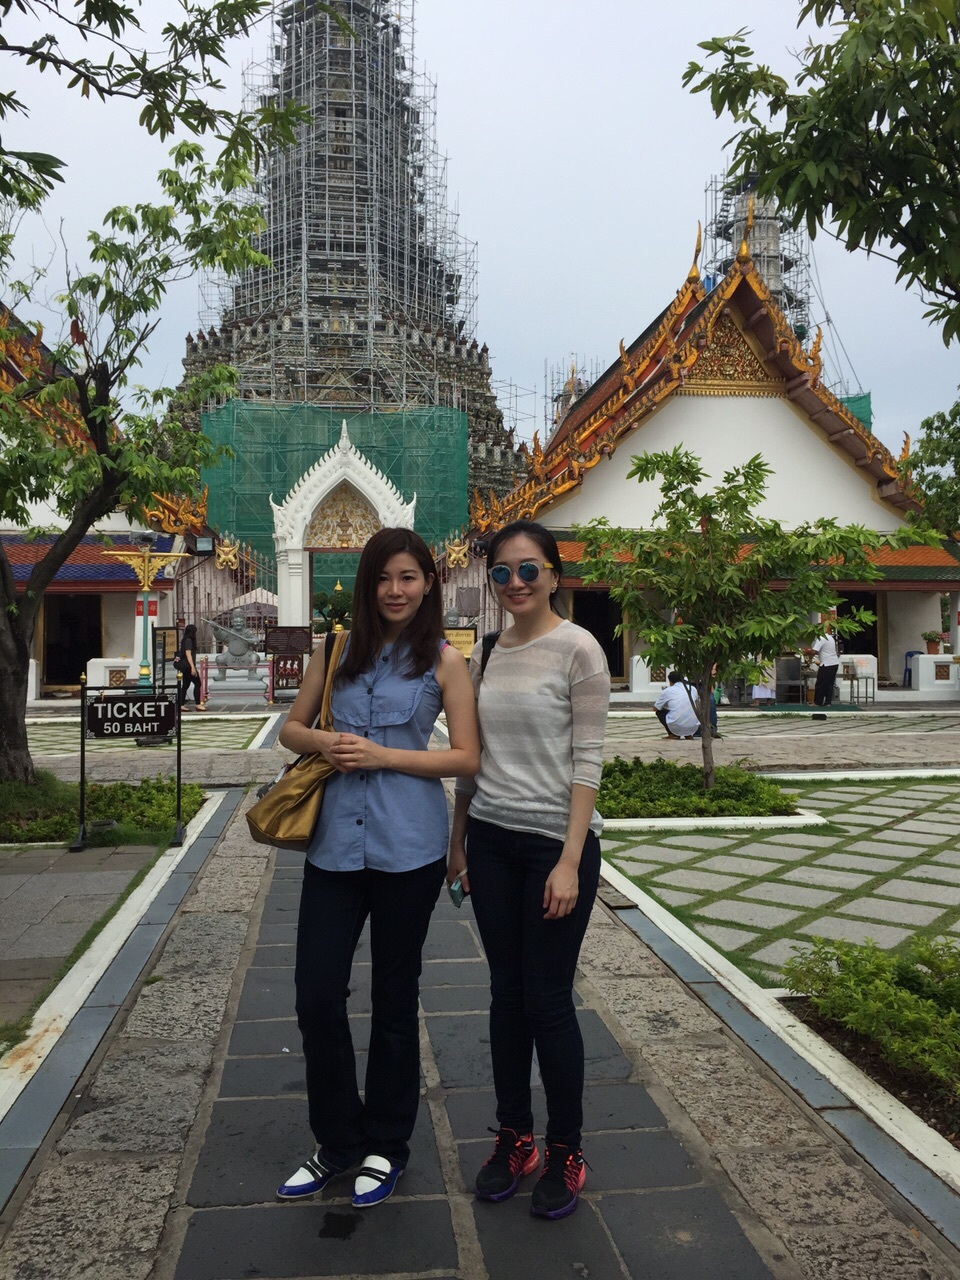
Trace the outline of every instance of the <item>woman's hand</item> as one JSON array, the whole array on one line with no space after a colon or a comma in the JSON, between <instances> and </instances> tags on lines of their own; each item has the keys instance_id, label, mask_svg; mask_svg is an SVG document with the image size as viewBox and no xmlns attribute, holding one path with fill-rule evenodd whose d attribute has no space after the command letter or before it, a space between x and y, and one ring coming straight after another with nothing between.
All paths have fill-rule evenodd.
<instances>
[{"instance_id":1,"label":"woman's hand","mask_svg":"<svg viewBox=\"0 0 960 1280\"><path fill-rule=\"evenodd\" d=\"M562 856L547 878L543 897L544 919L559 919L569 914L575 907L579 894L579 864L570 862Z\"/></svg>"},{"instance_id":2,"label":"woman's hand","mask_svg":"<svg viewBox=\"0 0 960 1280\"><path fill-rule=\"evenodd\" d=\"M446 879L448 886L459 878L465 893L469 894L470 890L469 879L467 872L467 862L465 846L462 842L455 842L451 840L448 856Z\"/></svg>"},{"instance_id":3,"label":"woman's hand","mask_svg":"<svg viewBox=\"0 0 960 1280\"><path fill-rule=\"evenodd\" d=\"M372 742L368 739L351 734L344 733L337 735L336 740L325 755L341 772L350 772L362 769L371 770L386 767L386 749Z\"/></svg>"}]
</instances>

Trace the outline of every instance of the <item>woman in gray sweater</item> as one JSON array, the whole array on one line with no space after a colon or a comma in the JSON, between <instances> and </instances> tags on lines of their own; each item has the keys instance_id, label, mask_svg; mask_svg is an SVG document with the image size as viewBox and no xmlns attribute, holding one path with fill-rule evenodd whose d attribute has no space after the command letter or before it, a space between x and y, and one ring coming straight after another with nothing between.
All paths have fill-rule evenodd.
<instances>
[{"instance_id":1,"label":"woman in gray sweater","mask_svg":"<svg viewBox=\"0 0 960 1280\"><path fill-rule=\"evenodd\" d=\"M487 563L491 586L512 622L498 637L483 668L481 644L474 649L470 669L478 695L482 748L480 771L475 779L459 778L448 865L448 882L458 878L471 897L491 972L490 1036L498 1122L494 1152L477 1174L476 1195L496 1203L513 1195L521 1179L540 1167L540 1154L534 1138L530 1082L534 1045L547 1102L544 1165L531 1197L532 1214L559 1219L573 1212L586 1177L581 1144L584 1050L571 993L576 965L599 880L601 819L595 808L610 687L606 656L592 634L562 618L554 608L562 563L554 535L537 523L516 520L499 531L488 544Z\"/></svg>"}]
</instances>

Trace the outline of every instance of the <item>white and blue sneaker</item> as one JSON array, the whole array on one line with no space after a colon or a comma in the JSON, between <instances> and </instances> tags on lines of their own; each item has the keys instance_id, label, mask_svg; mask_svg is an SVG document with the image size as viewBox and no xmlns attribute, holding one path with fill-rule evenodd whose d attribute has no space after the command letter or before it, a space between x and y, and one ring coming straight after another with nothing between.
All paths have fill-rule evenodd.
<instances>
[{"instance_id":1,"label":"white and blue sneaker","mask_svg":"<svg viewBox=\"0 0 960 1280\"><path fill-rule=\"evenodd\" d=\"M386 1157L371 1155L365 1159L356 1179L352 1203L355 1208L369 1207L380 1203L388 1198L393 1192L397 1182L404 1170L403 1166L394 1166Z\"/></svg>"},{"instance_id":2,"label":"white and blue sneaker","mask_svg":"<svg viewBox=\"0 0 960 1280\"><path fill-rule=\"evenodd\" d=\"M330 1179L346 1172L346 1170L329 1165L317 1150L314 1156L307 1159L277 1190L277 1196L283 1199L310 1196L320 1192Z\"/></svg>"}]
</instances>

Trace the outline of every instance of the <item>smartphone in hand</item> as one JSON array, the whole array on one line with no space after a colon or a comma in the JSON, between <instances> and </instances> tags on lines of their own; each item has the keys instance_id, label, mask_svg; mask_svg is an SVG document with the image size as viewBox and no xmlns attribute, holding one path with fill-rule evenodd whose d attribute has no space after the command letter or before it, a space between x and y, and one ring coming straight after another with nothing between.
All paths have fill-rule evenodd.
<instances>
[{"instance_id":1,"label":"smartphone in hand","mask_svg":"<svg viewBox=\"0 0 960 1280\"><path fill-rule=\"evenodd\" d=\"M453 882L448 885L448 892L451 900L457 908L461 907L465 897L467 896L459 876Z\"/></svg>"}]
</instances>

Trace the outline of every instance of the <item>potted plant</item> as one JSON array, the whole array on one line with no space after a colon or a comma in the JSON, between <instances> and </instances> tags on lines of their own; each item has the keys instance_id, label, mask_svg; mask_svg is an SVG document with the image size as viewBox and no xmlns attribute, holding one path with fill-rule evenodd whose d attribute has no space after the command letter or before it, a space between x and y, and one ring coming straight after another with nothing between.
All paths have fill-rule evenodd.
<instances>
[{"instance_id":1,"label":"potted plant","mask_svg":"<svg viewBox=\"0 0 960 1280\"><path fill-rule=\"evenodd\" d=\"M926 642L927 648L927 653L935 655L940 653L941 643L948 638L948 633L939 630L935 631L926 631L921 633L922 639Z\"/></svg>"}]
</instances>

